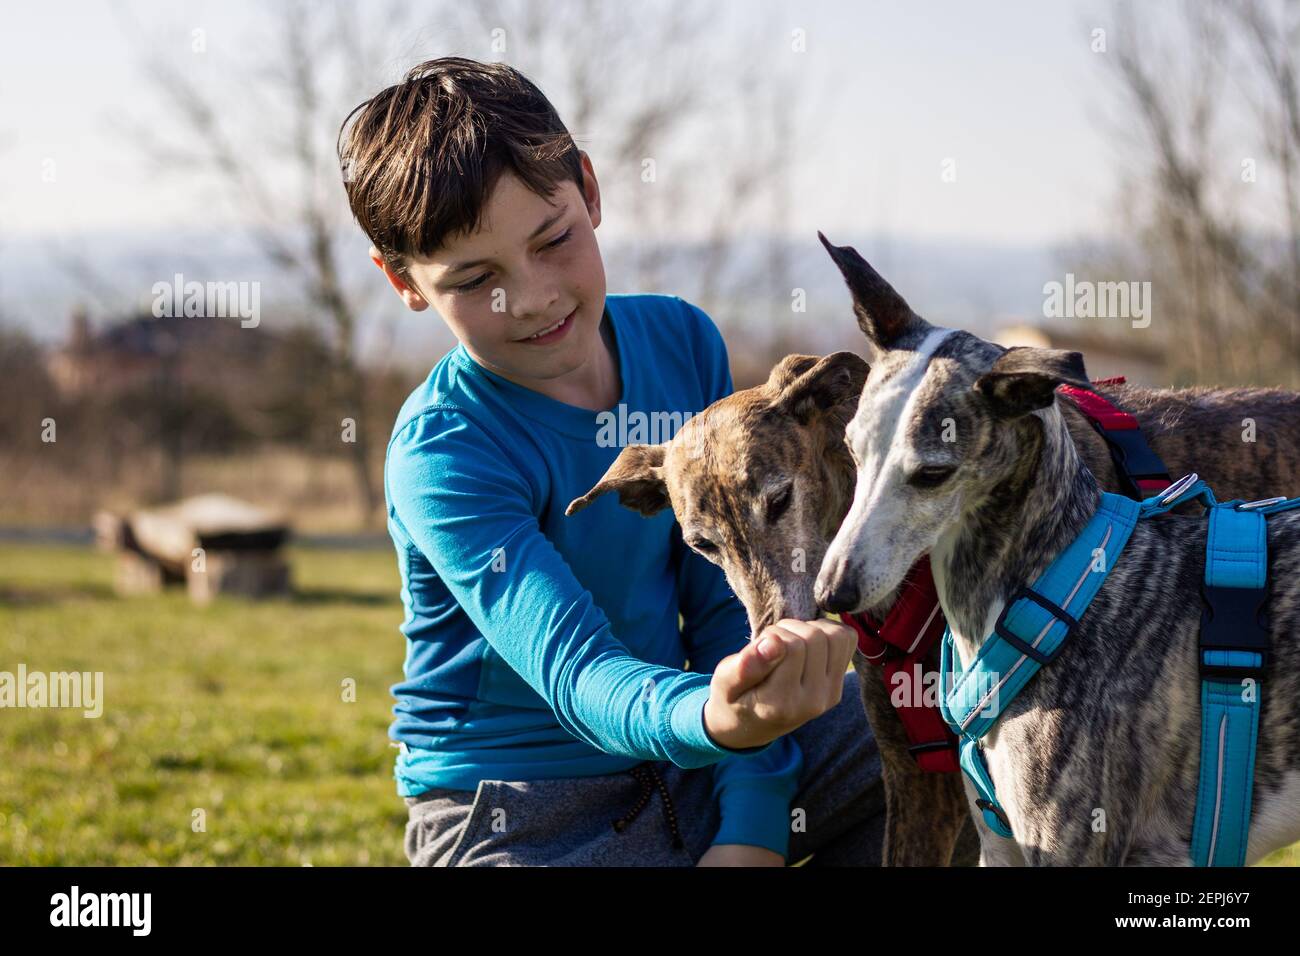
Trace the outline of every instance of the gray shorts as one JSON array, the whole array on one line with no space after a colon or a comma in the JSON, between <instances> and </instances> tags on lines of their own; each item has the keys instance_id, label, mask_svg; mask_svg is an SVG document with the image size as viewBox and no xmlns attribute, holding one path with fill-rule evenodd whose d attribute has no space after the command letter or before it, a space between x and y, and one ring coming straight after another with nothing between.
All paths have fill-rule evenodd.
<instances>
[{"instance_id":1,"label":"gray shorts","mask_svg":"<svg viewBox=\"0 0 1300 956\"><path fill-rule=\"evenodd\" d=\"M475 792L438 788L406 800L409 816L405 834L405 853L413 866L693 866L708 849L720 825L719 808L712 795L712 767L685 770L669 762L647 762L619 774L529 781L482 780ZM795 863L811 855L807 865L880 865L884 838L885 806L879 754L861 700L857 673L847 673L841 701L835 708L792 732L804 758L799 787L790 806L805 810L790 838L789 861Z\"/></svg>"}]
</instances>

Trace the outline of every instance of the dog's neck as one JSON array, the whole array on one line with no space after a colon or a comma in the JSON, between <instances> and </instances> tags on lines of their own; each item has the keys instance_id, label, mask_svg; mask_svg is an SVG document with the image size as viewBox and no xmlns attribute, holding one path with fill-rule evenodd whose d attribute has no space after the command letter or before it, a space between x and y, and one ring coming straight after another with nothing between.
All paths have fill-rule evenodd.
<instances>
[{"instance_id":1,"label":"dog's neck","mask_svg":"<svg viewBox=\"0 0 1300 956\"><path fill-rule=\"evenodd\" d=\"M940 599L962 660L969 661L976 655L1006 599L1019 587L1031 583L1081 531L1097 508L1100 486L1079 455L1056 405L1017 421L1021 451L1007 479L982 500L970 506L932 552L931 560Z\"/></svg>"},{"instance_id":2,"label":"dog's neck","mask_svg":"<svg viewBox=\"0 0 1300 956\"><path fill-rule=\"evenodd\" d=\"M811 459L820 470L820 484L823 491L821 531L824 545L829 546L852 505L856 478L856 469L844 439L844 433L854 408L849 406L829 412L835 417L830 429L818 432L820 448L815 447Z\"/></svg>"}]
</instances>

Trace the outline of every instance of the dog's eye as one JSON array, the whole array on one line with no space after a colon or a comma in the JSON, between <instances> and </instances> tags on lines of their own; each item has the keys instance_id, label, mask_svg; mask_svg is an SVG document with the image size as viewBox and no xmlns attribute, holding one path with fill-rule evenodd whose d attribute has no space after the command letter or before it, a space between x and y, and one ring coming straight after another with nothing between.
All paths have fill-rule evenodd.
<instances>
[{"instance_id":1,"label":"dog's eye","mask_svg":"<svg viewBox=\"0 0 1300 956\"><path fill-rule=\"evenodd\" d=\"M689 543L692 548L703 554L713 554L717 552L717 546L710 540L706 538L695 538Z\"/></svg>"},{"instance_id":2,"label":"dog's eye","mask_svg":"<svg viewBox=\"0 0 1300 956\"><path fill-rule=\"evenodd\" d=\"M772 496L768 501L766 513L766 519L769 524L776 521L787 511L792 500L792 491L793 487L792 483L786 485L784 489Z\"/></svg>"},{"instance_id":3,"label":"dog's eye","mask_svg":"<svg viewBox=\"0 0 1300 956\"><path fill-rule=\"evenodd\" d=\"M941 485L951 477L956 469L951 466L927 466L919 469L911 474L908 479L908 483L913 487L924 489L932 489Z\"/></svg>"}]
</instances>

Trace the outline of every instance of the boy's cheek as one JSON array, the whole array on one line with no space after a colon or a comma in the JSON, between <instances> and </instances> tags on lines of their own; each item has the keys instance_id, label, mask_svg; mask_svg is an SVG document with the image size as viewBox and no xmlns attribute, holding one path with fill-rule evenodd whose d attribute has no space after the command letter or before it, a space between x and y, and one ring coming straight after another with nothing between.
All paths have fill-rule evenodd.
<instances>
[{"instance_id":1,"label":"boy's cheek","mask_svg":"<svg viewBox=\"0 0 1300 956\"><path fill-rule=\"evenodd\" d=\"M506 339L505 332L501 328L504 315L491 313L489 308L487 317L470 314L472 310L439 304L437 311L456 339L464 343L481 354L500 350ZM497 327L497 334L493 335L491 330Z\"/></svg>"},{"instance_id":2,"label":"boy's cheek","mask_svg":"<svg viewBox=\"0 0 1300 956\"><path fill-rule=\"evenodd\" d=\"M605 274L598 250L596 250L591 261L580 280L575 284L586 311L593 324L598 325L603 314L606 289Z\"/></svg>"}]
</instances>

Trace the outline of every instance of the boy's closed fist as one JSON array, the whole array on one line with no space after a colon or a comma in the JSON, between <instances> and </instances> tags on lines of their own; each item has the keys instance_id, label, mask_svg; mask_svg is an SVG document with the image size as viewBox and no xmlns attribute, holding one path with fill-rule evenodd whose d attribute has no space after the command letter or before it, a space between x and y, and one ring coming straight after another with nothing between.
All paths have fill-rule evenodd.
<instances>
[{"instance_id":1,"label":"boy's closed fist","mask_svg":"<svg viewBox=\"0 0 1300 956\"><path fill-rule=\"evenodd\" d=\"M705 728L710 737L724 748L741 749L764 745L832 709L841 699L844 677L856 644L856 635L848 626L826 619L807 622L785 619L767 627L740 652L722 660L714 671L704 714Z\"/></svg>"}]
</instances>

